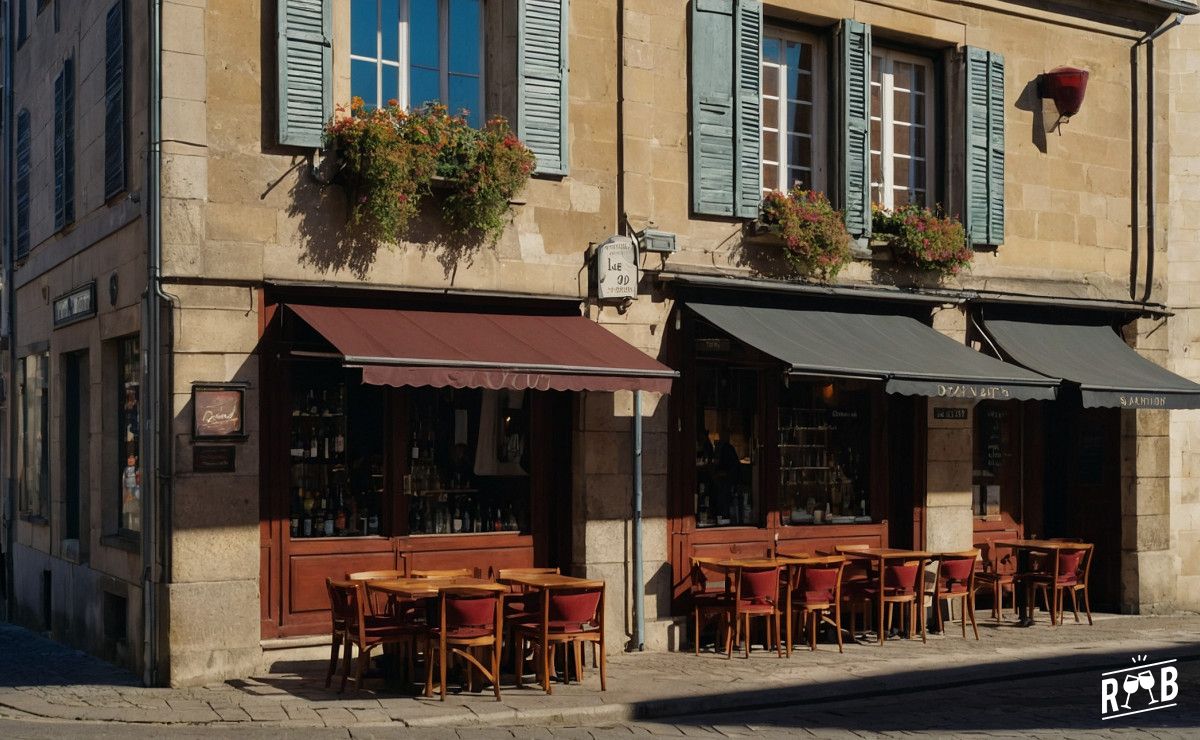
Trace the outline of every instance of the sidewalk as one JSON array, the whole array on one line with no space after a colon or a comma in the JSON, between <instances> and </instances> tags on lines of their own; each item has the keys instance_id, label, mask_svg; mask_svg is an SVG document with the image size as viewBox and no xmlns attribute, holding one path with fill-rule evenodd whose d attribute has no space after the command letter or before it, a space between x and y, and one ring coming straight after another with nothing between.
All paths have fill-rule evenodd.
<instances>
[{"instance_id":1,"label":"sidewalk","mask_svg":"<svg viewBox=\"0 0 1200 740\"><path fill-rule=\"evenodd\" d=\"M142 688L133 675L12 625L0 625L0 714L14 717L157 724L278 727L352 727L389 726L428 727L616 722L705 712L823 702L941 687L966 686L1065 673L1084 673L1078 680L1097 683L1100 669L1126 666L1133 654L1185 659L1182 671L1200 671L1200 615L1149 617L1098 615L1095 626L1068 624L1052 629L1044 620L1030 629L995 625L987 618L980 625L980 641L962 639L954 624L947 636L931 635L926 645L919 640L847 645L842 656L834 645L821 644L815 654L800 648L789 661L763 651L730 660L710 653L622 654L609 658L608 692L600 693L595 671L589 668L583 685L555 686L552 697L529 685L519 690L507 683L502 686L503 702L495 702L490 692L449 695L446 702L366 690L356 697L324 689L324 663L318 660L277 667L270 675L198 688L178 689ZM369 690L381 687L379 680L366 682Z\"/></svg>"}]
</instances>

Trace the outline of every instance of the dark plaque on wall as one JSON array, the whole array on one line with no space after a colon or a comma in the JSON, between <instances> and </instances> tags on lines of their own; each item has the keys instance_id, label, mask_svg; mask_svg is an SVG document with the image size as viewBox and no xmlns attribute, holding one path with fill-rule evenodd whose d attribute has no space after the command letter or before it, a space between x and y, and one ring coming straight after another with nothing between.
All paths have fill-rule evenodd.
<instances>
[{"instance_id":1,"label":"dark plaque on wall","mask_svg":"<svg viewBox=\"0 0 1200 740\"><path fill-rule=\"evenodd\" d=\"M941 420L967 420L968 412L967 408L943 407L934 407L933 411L934 419Z\"/></svg>"},{"instance_id":2,"label":"dark plaque on wall","mask_svg":"<svg viewBox=\"0 0 1200 740\"><path fill-rule=\"evenodd\" d=\"M236 447L229 445L202 445L193 448L193 472L202 473L231 473L236 471Z\"/></svg>"},{"instance_id":3,"label":"dark plaque on wall","mask_svg":"<svg viewBox=\"0 0 1200 740\"><path fill-rule=\"evenodd\" d=\"M199 440L240 439L245 438L244 423L244 386L227 384L219 385L198 385L192 387L193 415L193 438Z\"/></svg>"}]
</instances>

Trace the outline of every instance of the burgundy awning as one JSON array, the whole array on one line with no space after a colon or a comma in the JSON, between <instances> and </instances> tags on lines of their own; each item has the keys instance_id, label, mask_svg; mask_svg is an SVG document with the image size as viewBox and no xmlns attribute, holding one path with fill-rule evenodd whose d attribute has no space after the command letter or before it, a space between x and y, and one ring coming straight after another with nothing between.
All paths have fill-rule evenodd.
<instances>
[{"instance_id":1,"label":"burgundy awning","mask_svg":"<svg viewBox=\"0 0 1200 740\"><path fill-rule=\"evenodd\" d=\"M288 308L331 343L343 356L345 365L362 367L364 383L375 385L570 391L642 390L668 394L676 372L643 353L594 322L581 316L548 316L414 310L334 307L288 304Z\"/></svg>"}]
</instances>

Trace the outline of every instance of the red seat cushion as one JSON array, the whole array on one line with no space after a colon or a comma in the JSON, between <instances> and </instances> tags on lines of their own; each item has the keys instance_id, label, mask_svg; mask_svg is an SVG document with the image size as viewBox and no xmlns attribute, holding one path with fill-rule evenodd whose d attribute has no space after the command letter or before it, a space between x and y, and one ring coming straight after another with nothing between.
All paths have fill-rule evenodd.
<instances>
[{"instance_id":1,"label":"red seat cushion","mask_svg":"<svg viewBox=\"0 0 1200 740\"><path fill-rule=\"evenodd\" d=\"M446 632L447 639L469 639L492 636L493 632L491 626L463 626L454 628L448 628ZM436 638L440 636L440 629L434 628L430 631Z\"/></svg>"},{"instance_id":2,"label":"red seat cushion","mask_svg":"<svg viewBox=\"0 0 1200 740\"><path fill-rule=\"evenodd\" d=\"M598 624L590 622L581 623L579 622L570 622L562 620L550 620L548 627L548 632L555 634L573 634L598 631ZM541 632L541 623L536 621L529 621L519 625L518 628L523 631L537 633Z\"/></svg>"},{"instance_id":3,"label":"red seat cushion","mask_svg":"<svg viewBox=\"0 0 1200 740\"><path fill-rule=\"evenodd\" d=\"M737 612L744 613L759 614L764 613L769 614L773 612L775 608L774 604L768 601L760 601L744 599L738 603Z\"/></svg>"}]
</instances>

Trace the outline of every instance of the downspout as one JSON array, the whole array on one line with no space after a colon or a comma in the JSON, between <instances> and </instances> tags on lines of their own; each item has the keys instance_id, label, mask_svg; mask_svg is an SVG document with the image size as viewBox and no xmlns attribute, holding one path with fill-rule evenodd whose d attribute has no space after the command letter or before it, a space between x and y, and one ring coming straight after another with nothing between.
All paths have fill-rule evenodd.
<instances>
[{"instance_id":1,"label":"downspout","mask_svg":"<svg viewBox=\"0 0 1200 740\"><path fill-rule=\"evenodd\" d=\"M6 615L10 620L15 610L13 548L15 536L16 501L16 440L18 435L15 388L17 358L14 313L15 299L13 262L15 255L15 230L12 191L15 175L13 140L13 117L12 62L15 51L13 43L13 5L4 2L3 51L3 99L0 105L3 127L2 155L4 164L3 204L2 208L4 228L2 241L3 277L3 314L0 335L7 339L8 367L5 376L6 409L8 429L6 450L8 469L4 481L5 587Z\"/></svg>"},{"instance_id":2,"label":"downspout","mask_svg":"<svg viewBox=\"0 0 1200 740\"><path fill-rule=\"evenodd\" d=\"M632 540L633 552L633 605L635 613L634 631L631 647L639 651L644 650L645 643L644 576L643 551L643 520L642 455L643 427L641 390L634 390L633 395L633 506L632 518L633 534Z\"/></svg>"},{"instance_id":3,"label":"downspout","mask_svg":"<svg viewBox=\"0 0 1200 740\"><path fill-rule=\"evenodd\" d=\"M1155 129L1154 40L1183 22L1184 16L1180 13L1137 41L1131 49L1131 61L1135 74L1134 81L1136 85L1136 58L1138 47L1145 45L1147 49L1146 96L1146 161L1146 263L1145 282L1140 300L1144 304L1150 301L1153 289L1155 249L1156 210L1155 155ZM1134 218L1132 225L1134 230L1133 273L1131 280L1131 297L1136 300L1137 219L1137 163L1135 158L1132 176L1133 186L1131 190L1132 207ZM1136 154L1136 125L1137 113L1135 96L1133 149Z\"/></svg>"}]
</instances>

